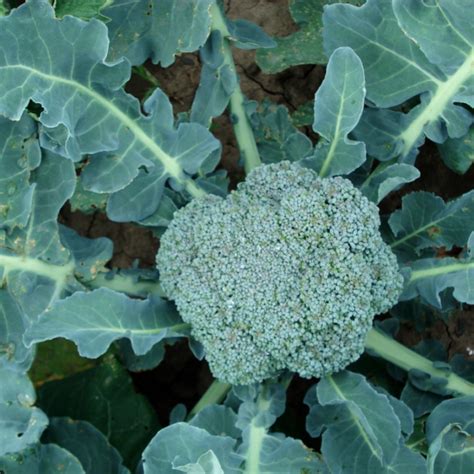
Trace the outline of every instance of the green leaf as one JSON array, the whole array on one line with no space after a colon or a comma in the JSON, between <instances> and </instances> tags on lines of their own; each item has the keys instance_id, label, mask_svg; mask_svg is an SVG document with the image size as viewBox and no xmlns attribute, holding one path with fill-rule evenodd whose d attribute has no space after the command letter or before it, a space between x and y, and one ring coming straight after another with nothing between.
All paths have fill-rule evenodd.
<instances>
[{"instance_id":1,"label":"green leaf","mask_svg":"<svg viewBox=\"0 0 474 474\"><path fill-rule=\"evenodd\" d=\"M121 456L113 446L111 446L106 437L91 424L85 421L76 421L69 418L57 418L52 418L49 425L42 438L42 443L48 443L55 444L63 448L75 456L80 462L85 472L89 474L97 473L104 474L126 474L131 472L123 466Z\"/></svg>"},{"instance_id":2,"label":"green leaf","mask_svg":"<svg viewBox=\"0 0 474 474\"><path fill-rule=\"evenodd\" d=\"M0 472L7 474L66 474L86 474L78 459L70 453L57 445L52 444L44 445L37 444L32 447L26 449L18 453L7 455L0 457Z\"/></svg>"},{"instance_id":3,"label":"green leaf","mask_svg":"<svg viewBox=\"0 0 474 474\"><path fill-rule=\"evenodd\" d=\"M180 422L169 426L161 430L152 440L143 453L143 468L144 474L152 474L157 473L166 474L175 472L176 466L181 466L198 463L201 456L211 451L217 459L221 467L225 473L234 474L240 473L241 458L233 452L237 441L227 436L217 436L209 434L203 429L192 426L186 423Z\"/></svg>"},{"instance_id":4,"label":"green leaf","mask_svg":"<svg viewBox=\"0 0 474 474\"><path fill-rule=\"evenodd\" d=\"M130 468L134 467L138 461L138 457L159 427L156 413L145 398L136 392L131 379L126 370L112 357L108 357L97 367L77 374L59 381L48 382L41 387L38 394L38 404L51 417L69 417L76 420L84 420L89 422L102 432L108 440L120 453L126 465Z\"/></svg>"},{"instance_id":5,"label":"green leaf","mask_svg":"<svg viewBox=\"0 0 474 474\"><path fill-rule=\"evenodd\" d=\"M294 126L299 128L300 127L308 126L313 124L314 118L314 99L305 103L296 109L296 111L291 114L291 120Z\"/></svg>"},{"instance_id":6,"label":"green leaf","mask_svg":"<svg viewBox=\"0 0 474 474\"><path fill-rule=\"evenodd\" d=\"M318 171L321 177L350 173L361 165L366 159L364 143L349 140L348 135L354 128L360 119L364 105L365 92L364 79L364 72L361 61L350 48L339 48L330 56L325 78L315 95L313 130L318 133L321 137L313 155L305 160L305 164Z\"/></svg>"},{"instance_id":7,"label":"green leaf","mask_svg":"<svg viewBox=\"0 0 474 474\"><path fill-rule=\"evenodd\" d=\"M326 64L327 58L323 52L322 29L322 18L323 8L325 4L335 3L336 0L291 0L289 6L291 15L295 22L300 27L298 31L286 37L280 38L275 38L276 43L276 47L271 49L257 51L257 63L262 70L266 73L274 73L279 72L290 67L305 64ZM361 4L362 0L352 0L348 3Z\"/></svg>"},{"instance_id":8,"label":"green leaf","mask_svg":"<svg viewBox=\"0 0 474 474\"><path fill-rule=\"evenodd\" d=\"M409 268L410 272L405 282L405 287L400 299L402 301L411 299L419 295L434 307L441 308L442 304L440 293L447 288L454 288L453 294L454 298L460 302L470 304L474 304L474 289L472 283L474 276L474 231L468 243L469 250L465 258L427 258L414 261Z\"/></svg>"},{"instance_id":9,"label":"green leaf","mask_svg":"<svg viewBox=\"0 0 474 474\"><path fill-rule=\"evenodd\" d=\"M69 201L71 207L71 211L79 211L85 214L92 214L98 211L101 212L105 212L108 196L108 194L96 193L84 189L81 179L78 178L76 187L73 195Z\"/></svg>"},{"instance_id":10,"label":"green leaf","mask_svg":"<svg viewBox=\"0 0 474 474\"><path fill-rule=\"evenodd\" d=\"M408 194L402 198L402 208L391 215L389 219L389 225L393 233L389 243L392 249L412 257L420 254L423 249L434 247L445 247L449 249L455 246L464 246L473 230L474 214L474 190L446 203L441 198L433 194L424 191Z\"/></svg>"},{"instance_id":11,"label":"green leaf","mask_svg":"<svg viewBox=\"0 0 474 474\"><path fill-rule=\"evenodd\" d=\"M113 4L104 10L103 14L111 20L107 23L111 44L108 59L113 62L124 56L134 65L143 64L149 57L155 64L160 63L164 67L171 65L174 61L176 54L195 51L204 44L210 32L211 19L209 10L215 0L155 0L130 2L129 0L114 0Z\"/></svg>"},{"instance_id":12,"label":"green leaf","mask_svg":"<svg viewBox=\"0 0 474 474\"><path fill-rule=\"evenodd\" d=\"M463 474L474 471L474 437L464 431L457 424L450 424L445 427L434 441L430 445L428 455L428 474L435 474L443 472L451 474Z\"/></svg>"},{"instance_id":13,"label":"green leaf","mask_svg":"<svg viewBox=\"0 0 474 474\"><path fill-rule=\"evenodd\" d=\"M379 159L387 159L395 155L408 160L415 154L425 135L435 142L442 143L448 137L457 138L466 134L472 122L472 114L459 104L463 103L472 106L472 94L474 83L471 64L474 57L474 41L466 22L465 12L469 7L465 0L458 2L438 2L434 4L412 0L397 0L381 2L377 0L368 0L366 4L359 8L346 5L332 5L326 8L323 19L325 51L329 54L340 46L351 46L363 61L366 76L367 98L378 107L388 107L397 106L412 98L421 94L420 104L416 106L406 115L393 112L388 123L385 111L374 111L370 117L371 124L375 124L382 132L372 131L366 140L360 132L358 138L368 142L375 137L379 153L373 156Z\"/></svg>"},{"instance_id":14,"label":"green leaf","mask_svg":"<svg viewBox=\"0 0 474 474\"><path fill-rule=\"evenodd\" d=\"M44 110L39 119L43 125L41 138L42 146L75 160L80 160L84 154L94 155L82 171L81 175L85 189L102 193L120 192L118 197L111 196L107 209L115 220L139 220L151 215L158 206L164 182L169 179L176 188L195 196L204 193L189 176L198 172L210 154L219 149L220 145L205 128L197 124L181 124L177 130L173 125L173 112L167 98L158 88L143 106L144 116L138 101L121 88L130 76L130 66L126 60L111 64L104 62L108 47L107 30L103 23L93 20L87 23L68 15L61 21L54 19L54 12L46 0L36 0L24 4L7 17L0 18L0 88L5 92L0 99L0 112L13 120L19 118L30 99L42 105ZM140 192L135 195L138 185L133 183L141 168L146 168L148 174L140 174ZM18 31L28 32L19 40L12 43L11 37L17 35ZM55 58L53 66L48 58Z\"/></svg>"},{"instance_id":15,"label":"green leaf","mask_svg":"<svg viewBox=\"0 0 474 474\"><path fill-rule=\"evenodd\" d=\"M378 204L391 192L399 188L403 184L414 181L420 177L420 173L416 167L406 164L393 164L386 166L382 163L373 171L361 185L360 188L361 192L369 199Z\"/></svg>"},{"instance_id":16,"label":"green leaf","mask_svg":"<svg viewBox=\"0 0 474 474\"><path fill-rule=\"evenodd\" d=\"M0 456L10 453L14 453L22 450L32 444L38 442L41 435L48 423L47 417L40 409L33 407L36 397L33 386L25 375L6 369L0 369L0 379L2 383L0 387Z\"/></svg>"},{"instance_id":17,"label":"green leaf","mask_svg":"<svg viewBox=\"0 0 474 474\"><path fill-rule=\"evenodd\" d=\"M217 457L211 449L205 453L201 455L195 463L191 463L184 465L178 466L173 462L173 468L178 471L183 472L190 474L225 474L223 470Z\"/></svg>"},{"instance_id":18,"label":"green leaf","mask_svg":"<svg viewBox=\"0 0 474 474\"><path fill-rule=\"evenodd\" d=\"M311 408L307 420L307 429L311 436L316 437L322 435L322 454L331 472L351 473L386 472L385 468L389 465L399 463L398 456L404 456L403 450L398 447L401 434L401 424L387 396L377 393L361 375L343 371L324 378L307 393L305 403Z\"/></svg>"},{"instance_id":19,"label":"green leaf","mask_svg":"<svg viewBox=\"0 0 474 474\"><path fill-rule=\"evenodd\" d=\"M40 315L39 319L27 331L24 339L26 344L30 345L34 343L61 337L74 341L78 347L79 353L85 357L96 358L105 353L113 341L123 338L130 339L134 352L138 355L144 355L156 344L167 337L178 337L189 333L189 325L182 322L173 305L155 296L145 300L132 299L125 295L106 288L103 288L89 292L76 292L71 296L59 301L50 308Z\"/></svg>"},{"instance_id":20,"label":"green leaf","mask_svg":"<svg viewBox=\"0 0 474 474\"><path fill-rule=\"evenodd\" d=\"M242 435L241 431L236 427L237 421L237 415L231 408L221 405L211 405L206 407L198 413L191 419L190 424L193 426L204 429L211 435L222 435L231 437L237 439Z\"/></svg>"},{"instance_id":21,"label":"green leaf","mask_svg":"<svg viewBox=\"0 0 474 474\"><path fill-rule=\"evenodd\" d=\"M108 20L100 14L103 9L114 3L115 0L55 0L55 6L56 16L59 18L69 15L77 17L82 19L87 20L97 17L103 20Z\"/></svg>"},{"instance_id":22,"label":"green leaf","mask_svg":"<svg viewBox=\"0 0 474 474\"><path fill-rule=\"evenodd\" d=\"M37 130L34 121L25 113L20 117L19 121L13 122L0 117L0 141L2 152L0 156L0 229L9 231L16 227L25 227L31 211L35 185L30 182L31 172L39 166L41 159L40 149L36 137Z\"/></svg>"},{"instance_id":23,"label":"green leaf","mask_svg":"<svg viewBox=\"0 0 474 474\"><path fill-rule=\"evenodd\" d=\"M460 138L455 138L447 139L444 143L437 145L445 165L454 171L460 174L466 173L474 161L474 127L471 127L466 135Z\"/></svg>"}]
</instances>

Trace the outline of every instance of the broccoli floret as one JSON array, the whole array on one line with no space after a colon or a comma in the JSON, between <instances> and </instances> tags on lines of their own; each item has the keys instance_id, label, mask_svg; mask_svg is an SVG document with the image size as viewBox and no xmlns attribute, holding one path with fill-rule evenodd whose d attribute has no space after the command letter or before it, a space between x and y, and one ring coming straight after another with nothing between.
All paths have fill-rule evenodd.
<instances>
[{"instance_id":1,"label":"broccoli floret","mask_svg":"<svg viewBox=\"0 0 474 474\"><path fill-rule=\"evenodd\" d=\"M378 209L347 180L339 177L322 179L313 171L288 162L257 167L238 188L224 199L211 195L195 200L175 213L174 219L162 237L157 259L163 289L176 304L183 320L191 324L193 335L204 347L211 370L216 378L234 384L247 384L264 380L286 368L304 377L319 377L342 369L358 358L364 349L364 342L375 315L384 312L397 302L403 283L395 257L380 235Z\"/></svg>"}]
</instances>

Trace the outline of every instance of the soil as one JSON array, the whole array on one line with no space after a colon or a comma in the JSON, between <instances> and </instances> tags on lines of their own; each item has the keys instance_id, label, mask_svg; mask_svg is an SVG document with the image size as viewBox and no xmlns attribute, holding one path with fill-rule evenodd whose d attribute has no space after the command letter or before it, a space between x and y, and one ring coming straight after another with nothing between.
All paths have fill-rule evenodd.
<instances>
[{"instance_id":1,"label":"soil","mask_svg":"<svg viewBox=\"0 0 474 474\"><path fill-rule=\"evenodd\" d=\"M134 374L134 380L138 391L145 393L156 408L162 423L166 425L171 410L177 402L190 407L195 403L211 382L212 378L205 362L198 362L187 347L186 343L182 342L168 348L164 362L155 370L144 373ZM261 100L265 98L286 105L290 111L312 99L324 76L324 68L319 66L303 66L291 68L279 74L265 75L254 62L254 51L235 50L234 55L244 94L250 99ZM153 267L159 242L149 231L131 224L119 224L109 221L104 214L84 215L64 209L62 215L63 221L83 235L94 237L106 236L114 241L115 250L111 266L119 268L129 267L137 258L141 267ZM453 198L471 189L474 181L474 169L461 177L444 166L433 144L427 143L422 147L417 163L422 175L419 180L404 187L402 192L394 193L382 202L381 208L383 213L388 213L399 207L402 194L421 189L433 192L445 198ZM199 79L200 67L198 54L183 54L177 58L174 64L166 69L151 64L147 66L171 100L176 113L189 110ZM296 29L288 12L288 0L229 0L224 3L229 17L247 19L261 25L270 35L285 36ZM474 349L474 321L472 307L457 313L448 326L441 321L430 329L430 335L442 341L449 350L450 354L459 353L470 355ZM281 421L290 432L297 433L311 447L312 441L305 435L304 424L306 409L302 402L305 392L315 382L295 378L288 392L288 405L287 416ZM242 179L244 174L238 165L238 152L229 118L225 115L215 120L212 129L215 135L223 143L223 159L221 165L227 169L234 183ZM142 77L133 76L127 90L142 99L149 86ZM401 333L403 342L412 345L420 338L408 325ZM295 426L290 419L302 422Z\"/></svg>"}]
</instances>

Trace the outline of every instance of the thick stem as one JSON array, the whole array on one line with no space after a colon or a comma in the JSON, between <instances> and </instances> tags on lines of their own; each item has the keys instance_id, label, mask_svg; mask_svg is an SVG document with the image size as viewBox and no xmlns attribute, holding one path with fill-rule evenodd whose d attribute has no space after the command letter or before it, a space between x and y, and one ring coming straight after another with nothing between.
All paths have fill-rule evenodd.
<instances>
[{"instance_id":1,"label":"thick stem","mask_svg":"<svg viewBox=\"0 0 474 474\"><path fill-rule=\"evenodd\" d=\"M187 420L189 420L202 410L207 406L214 404L218 404L222 402L229 391L232 387L232 385L218 381L219 380L214 380L214 381L203 395L195 406L191 410L188 415Z\"/></svg>"},{"instance_id":2,"label":"thick stem","mask_svg":"<svg viewBox=\"0 0 474 474\"><path fill-rule=\"evenodd\" d=\"M244 167L247 174L254 168L259 166L261 162L254 135L248 118L244 108L244 101L245 99L238 82L230 98L230 102L229 107L235 135L241 153L244 161ZM229 40L227 39L230 35L220 8L216 3L211 7L212 23L212 30L221 32L223 40L223 46L224 62L238 78L238 76L233 58Z\"/></svg>"},{"instance_id":3,"label":"thick stem","mask_svg":"<svg viewBox=\"0 0 474 474\"><path fill-rule=\"evenodd\" d=\"M423 372L437 378L446 379L445 389L455 395L474 395L474 384L453 373L435 367L432 361L409 349L383 333L375 329L371 329L368 334L365 344L366 349L372 351L382 358L403 369L409 371L415 369Z\"/></svg>"}]
</instances>

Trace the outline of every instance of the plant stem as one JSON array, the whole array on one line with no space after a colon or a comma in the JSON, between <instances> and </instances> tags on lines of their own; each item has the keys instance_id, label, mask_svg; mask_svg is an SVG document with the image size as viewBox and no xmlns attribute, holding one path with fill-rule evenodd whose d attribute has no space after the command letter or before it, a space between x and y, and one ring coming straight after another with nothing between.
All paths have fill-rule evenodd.
<instances>
[{"instance_id":1,"label":"plant stem","mask_svg":"<svg viewBox=\"0 0 474 474\"><path fill-rule=\"evenodd\" d=\"M198 402L192 409L189 413L187 419L188 421L192 418L203 409L207 406L215 404L221 403L225 397L232 387L232 385L218 381L219 380L214 380L207 390L203 395Z\"/></svg>"},{"instance_id":2,"label":"plant stem","mask_svg":"<svg viewBox=\"0 0 474 474\"><path fill-rule=\"evenodd\" d=\"M380 357L405 370L409 371L414 369L421 371L434 377L446 380L445 389L455 395L461 396L468 395L474 395L474 384L451 372L434 367L433 362L408 348L394 340L377 329L371 329L368 334L365 344L366 349L373 351Z\"/></svg>"},{"instance_id":3,"label":"plant stem","mask_svg":"<svg viewBox=\"0 0 474 474\"><path fill-rule=\"evenodd\" d=\"M237 84L232 94L231 94L229 107L234 131L238 145L244 161L244 168L247 174L253 169L261 165L261 161L252 129L248 118L244 108L244 96L239 85L238 76L233 58L229 40L230 34L226 25L224 17L220 8L216 3L211 7L212 25L212 31L219 31L222 36L224 62L237 77Z\"/></svg>"}]
</instances>

